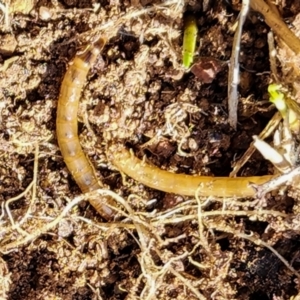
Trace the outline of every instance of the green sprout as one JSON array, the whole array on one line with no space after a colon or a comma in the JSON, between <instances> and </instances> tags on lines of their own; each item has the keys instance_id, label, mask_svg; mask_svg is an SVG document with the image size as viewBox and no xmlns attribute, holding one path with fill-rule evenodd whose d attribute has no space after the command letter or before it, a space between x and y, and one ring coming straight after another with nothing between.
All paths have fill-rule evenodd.
<instances>
[{"instance_id":1,"label":"green sprout","mask_svg":"<svg viewBox=\"0 0 300 300\"><path fill-rule=\"evenodd\" d=\"M276 107L282 116L283 120L284 119L288 118L288 122L290 129L294 132L299 132L300 126L299 119L300 121L300 107L298 103L283 91L282 86L283 85L277 84L270 84L268 88L268 92L270 96L270 102L272 102Z\"/></svg>"},{"instance_id":2,"label":"green sprout","mask_svg":"<svg viewBox=\"0 0 300 300\"><path fill-rule=\"evenodd\" d=\"M193 15L188 15L185 19L184 33L183 42L183 63L182 61L183 66L187 69L189 69L194 59L196 44L198 30L197 25L196 19Z\"/></svg>"}]
</instances>

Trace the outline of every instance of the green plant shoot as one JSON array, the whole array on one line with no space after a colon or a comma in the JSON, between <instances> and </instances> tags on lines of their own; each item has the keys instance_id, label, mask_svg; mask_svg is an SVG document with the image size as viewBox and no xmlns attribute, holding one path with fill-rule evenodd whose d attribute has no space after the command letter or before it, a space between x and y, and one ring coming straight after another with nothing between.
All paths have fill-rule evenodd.
<instances>
[{"instance_id":1,"label":"green plant shoot","mask_svg":"<svg viewBox=\"0 0 300 300\"><path fill-rule=\"evenodd\" d=\"M268 92L270 96L270 102L274 103L274 104L284 119L288 116L288 120L289 124L291 130L298 133L300 129L300 107L298 103L289 96L284 93L282 89L282 85L278 84L270 84L268 88Z\"/></svg>"},{"instance_id":2,"label":"green plant shoot","mask_svg":"<svg viewBox=\"0 0 300 300\"><path fill-rule=\"evenodd\" d=\"M183 43L183 63L182 61L183 66L187 69L190 67L193 62L195 52L197 35L198 31L196 19L193 15L188 15L185 19Z\"/></svg>"},{"instance_id":3,"label":"green plant shoot","mask_svg":"<svg viewBox=\"0 0 300 300\"><path fill-rule=\"evenodd\" d=\"M268 92L270 96L269 100L273 103L281 114L284 119L286 117L287 107L285 100L285 96L281 91L282 86L278 84L270 84L268 87Z\"/></svg>"}]
</instances>

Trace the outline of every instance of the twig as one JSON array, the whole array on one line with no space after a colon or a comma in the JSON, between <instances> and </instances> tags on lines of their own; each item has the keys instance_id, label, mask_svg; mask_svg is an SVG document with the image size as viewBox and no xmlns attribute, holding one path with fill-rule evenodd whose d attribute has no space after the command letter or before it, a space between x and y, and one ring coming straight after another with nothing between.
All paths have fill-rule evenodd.
<instances>
[{"instance_id":1,"label":"twig","mask_svg":"<svg viewBox=\"0 0 300 300\"><path fill-rule=\"evenodd\" d=\"M253 187L256 191L256 196L258 199L262 199L266 193L276 189L284 184L292 182L295 177L300 175L300 167L296 167L296 168L289 172L285 174L279 176L261 185L253 185Z\"/></svg>"},{"instance_id":2,"label":"twig","mask_svg":"<svg viewBox=\"0 0 300 300\"><path fill-rule=\"evenodd\" d=\"M290 171L291 169L291 165L289 161L285 158L283 154L282 154L267 143L256 136L253 136L254 141L254 145L259 151L265 159L270 161L281 173L286 173Z\"/></svg>"},{"instance_id":3,"label":"twig","mask_svg":"<svg viewBox=\"0 0 300 300\"><path fill-rule=\"evenodd\" d=\"M270 31L267 36L268 40L269 52L269 58L270 64L271 76L274 80L275 82L279 82L279 78L277 70L276 61L276 51L274 43L274 36L272 31Z\"/></svg>"},{"instance_id":4,"label":"twig","mask_svg":"<svg viewBox=\"0 0 300 300\"><path fill-rule=\"evenodd\" d=\"M270 136L271 134L276 128L279 124L282 118L281 113L277 112L268 123L261 133L260 133L258 137L262 140L263 140ZM254 142L252 142L247 150L244 154L235 165L233 170L230 174L230 177L235 177L239 171L253 154L256 150L254 146Z\"/></svg>"},{"instance_id":5,"label":"twig","mask_svg":"<svg viewBox=\"0 0 300 300\"><path fill-rule=\"evenodd\" d=\"M232 53L230 61L228 80L228 106L229 116L228 120L230 125L235 129L237 125L237 116L238 98L238 94L237 87L239 83L239 60L240 46L242 30L243 25L246 19L247 14L249 9L249 0L243 0L242 8L240 12L240 17L233 41Z\"/></svg>"},{"instance_id":6,"label":"twig","mask_svg":"<svg viewBox=\"0 0 300 300\"><path fill-rule=\"evenodd\" d=\"M259 12L264 16L265 20L265 21L272 29L288 46L291 50L293 50L296 54L300 54L300 41L296 36L276 14L270 8L263 0L251 0L250 3L251 8Z\"/></svg>"}]
</instances>

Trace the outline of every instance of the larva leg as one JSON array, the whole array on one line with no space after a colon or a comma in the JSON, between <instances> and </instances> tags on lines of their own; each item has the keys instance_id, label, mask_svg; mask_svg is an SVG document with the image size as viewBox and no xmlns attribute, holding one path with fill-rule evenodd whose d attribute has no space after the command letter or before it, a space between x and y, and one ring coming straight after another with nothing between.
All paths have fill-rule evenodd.
<instances>
[{"instance_id":1,"label":"larva leg","mask_svg":"<svg viewBox=\"0 0 300 300\"><path fill-rule=\"evenodd\" d=\"M79 101L83 87L85 83L87 75L91 67L95 62L105 43L104 39L100 38L96 43L89 47L80 55L76 56L70 65L64 77L61 87L58 103L56 124L57 138L62 155L67 166L73 177L83 193L95 190L102 187L102 185L98 181L93 167L81 148L78 136L78 131L77 116ZM106 199L102 201L90 200L90 202L97 211L107 220L111 219L114 215L113 210L104 203L108 201L112 205L112 200Z\"/></svg>"},{"instance_id":2,"label":"larva leg","mask_svg":"<svg viewBox=\"0 0 300 300\"><path fill-rule=\"evenodd\" d=\"M273 176L235 177L237 178L225 177L195 176L182 174L176 174L159 169L158 167L152 166L140 160L124 148L120 148L112 154L112 163L122 172L145 185L158 190L166 192L190 196L194 196L196 193L200 196L209 197L209 196L220 197L236 197L240 198L247 197L251 197L255 196L255 190L251 187L250 182L258 185L262 184L275 177Z\"/></svg>"}]
</instances>

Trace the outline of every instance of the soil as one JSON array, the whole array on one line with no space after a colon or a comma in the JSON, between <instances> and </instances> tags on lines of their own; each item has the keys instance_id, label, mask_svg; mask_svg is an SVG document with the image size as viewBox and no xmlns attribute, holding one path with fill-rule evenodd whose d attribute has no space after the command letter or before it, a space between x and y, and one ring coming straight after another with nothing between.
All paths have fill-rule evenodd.
<instances>
[{"instance_id":1,"label":"soil","mask_svg":"<svg viewBox=\"0 0 300 300\"><path fill-rule=\"evenodd\" d=\"M90 0L28 1L11 0L6 11L2 11L0 51L0 196L1 203L0 234L0 299L87 299L292 299L300 299L299 284L300 253L299 230L299 206L297 197L289 197L285 191L270 193L263 202L256 199L222 199L215 197L201 199L166 193L149 188L121 174L111 162L109 150L112 145L123 144L140 158L165 170L176 173L228 176L234 164L248 148L253 136L260 133L276 111L269 103L267 89L271 79L267 35L270 30L258 13L250 11L243 29L240 54L240 96L237 131L229 127L227 107L228 64L231 54L236 22L241 5L235 1L192 1L110 0L100 1ZM108 223L89 205L88 196L83 195L66 167L57 144L55 125L57 101L62 80L69 64L76 55L100 35L105 35L108 40L97 62L90 71L81 98L78 118L80 142L100 181L128 204L129 210L119 203L118 218ZM195 73L185 71L181 65L184 18L188 13L196 16L199 31L195 61L199 64ZM238 176L258 176L274 173L274 167L255 151ZM291 25L300 12L299 3L295 1L279 1L284 20L298 33L296 26ZM295 54L279 48L282 62Z\"/></svg>"}]
</instances>

